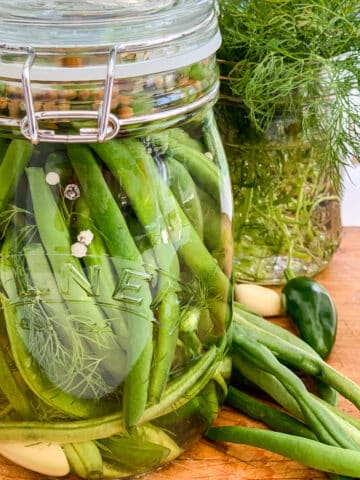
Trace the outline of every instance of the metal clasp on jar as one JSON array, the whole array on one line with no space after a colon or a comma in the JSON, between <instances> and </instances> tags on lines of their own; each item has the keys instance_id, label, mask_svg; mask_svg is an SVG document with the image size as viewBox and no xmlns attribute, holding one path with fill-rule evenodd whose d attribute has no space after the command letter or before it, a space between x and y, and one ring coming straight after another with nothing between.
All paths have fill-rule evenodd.
<instances>
[{"instance_id":1,"label":"metal clasp on jar","mask_svg":"<svg viewBox=\"0 0 360 480\"><path fill-rule=\"evenodd\" d=\"M192 102L171 109L152 112L147 114L134 116L130 118L119 118L111 112L111 107L115 74L117 63L117 54L125 52L135 52L140 50L154 47L159 43L167 43L181 36L188 35L193 32L194 28L188 31L176 34L165 39L141 41L130 43L123 43L112 46L109 53L104 86L104 94L98 110L63 110L35 111L31 85L31 70L37 54L33 47L20 47L8 45L0 45L0 52L5 51L15 54L23 54L27 56L22 69L21 78L26 116L20 120L8 119L0 121L4 125L18 126L22 134L33 143L36 144L42 141L51 142L77 143L104 142L113 138L118 134L121 126L154 122L183 116L198 109L205 105L210 104L218 95L218 84L214 85L208 92ZM97 127L79 127L78 132L74 131L67 133L50 128L43 129L39 127L39 123L44 120L49 121L61 120L66 123L75 120L97 120ZM210 22L212 18L204 20L204 24ZM199 24L195 29L199 29L203 25Z\"/></svg>"}]
</instances>

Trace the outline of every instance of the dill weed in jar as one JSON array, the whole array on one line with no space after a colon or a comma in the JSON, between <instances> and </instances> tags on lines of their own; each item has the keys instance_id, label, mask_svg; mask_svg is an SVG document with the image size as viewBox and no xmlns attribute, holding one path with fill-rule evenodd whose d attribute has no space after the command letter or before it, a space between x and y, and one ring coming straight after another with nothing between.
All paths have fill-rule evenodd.
<instances>
[{"instance_id":1,"label":"dill weed in jar","mask_svg":"<svg viewBox=\"0 0 360 480\"><path fill-rule=\"evenodd\" d=\"M293 112L281 112L281 104L276 114L264 132L257 131L246 118L246 108L235 98L226 97L220 101L217 107L217 117L228 159L232 182L235 215L233 222L234 248L234 275L237 280L266 284L276 284L284 282L284 270L289 266L298 275L313 276L325 268L339 245L341 232L340 198L335 188L328 169L323 166L327 164L327 140L319 137L316 125L312 127L312 132L304 132L302 124L302 109L295 116Z\"/></svg>"},{"instance_id":2,"label":"dill weed in jar","mask_svg":"<svg viewBox=\"0 0 360 480\"><path fill-rule=\"evenodd\" d=\"M237 280L262 283L284 283L283 271L287 266L297 274L312 276L325 268L339 244L341 227L339 201L342 191L343 166L359 149L359 136L354 132L360 121L357 96L359 63L358 44L358 1L351 0L347 3L335 0L330 8L315 0L286 2L251 1L247 2L219 0L219 23L223 41L218 54L221 83L220 101L216 104L216 114L230 165L234 196L234 269Z\"/></svg>"},{"instance_id":3,"label":"dill weed in jar","mask_svg":"<svg viewBox=\"0 0 360 480\"><path fill-rule=\"evenodd\" d=\"M0 452L19 465L54 478L71 472L81 478L129 478L156 469L176 458L210 426L224 400L229 373L228 334L231 318L231 237L232 201L227 165L212 112L219 85L215 54L220 41L213 1L183 2L136 2L124 9L123 2L83 2L70 6L16 2L22 17L14 16L14 5L0 8L0 96L0 217L1 239L0 274L3 329L0 341L0 389L1 415ZM31 443L31 456L23 455Z\"/></svg>"}]
</instances>

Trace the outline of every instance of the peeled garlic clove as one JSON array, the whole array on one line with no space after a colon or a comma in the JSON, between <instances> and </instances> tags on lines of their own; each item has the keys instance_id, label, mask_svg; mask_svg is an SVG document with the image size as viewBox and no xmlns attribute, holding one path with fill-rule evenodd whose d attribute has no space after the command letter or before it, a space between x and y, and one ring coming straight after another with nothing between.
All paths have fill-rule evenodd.
<instances>
[{"instance_id":1,"label":"peeled garlic clove","mask_svg":"<svg viewBox=\"0 0 360 480\"><path fill-rule=\"evenodd\" d=\"M235 287L235 300L240 303L246 306L255 313L264 317L278 316L282 314L281 295L274 290L270 288L254 284L237 284Z\"/></svg>"},{"instance_id":2,"label":"peeled garlic clove","mask_svg":"<svg viewBox=\"0 0 360 480\"><path fill-rule=\"evenodd\" d=\"M17 464L25 468L45 475L56 477L64 476L70 473L69 463L63 450L59 444L55 443L47 443L43 442L35 443L19 441L0 441L0 454Z\"/></svg>"}]
</instances>

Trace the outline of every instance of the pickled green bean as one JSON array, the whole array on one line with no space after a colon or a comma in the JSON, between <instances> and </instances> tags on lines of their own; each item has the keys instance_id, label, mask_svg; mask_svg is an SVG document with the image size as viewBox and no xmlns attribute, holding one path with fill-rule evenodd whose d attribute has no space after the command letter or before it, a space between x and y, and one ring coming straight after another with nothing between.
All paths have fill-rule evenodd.
<instances>
[{"instance_id":1,"label":"pickled green bean","mask_svg":"<svg viewBox=\"0 0 360 480\"><path fill-rule=\"evenodd\" d=\"M107 248L112 258L117 275L120 288L119 298L123 300L127 314L130 341L129 345L128 358L130 370L124 384L123 399L123 405L127 425L132 426L136 424L144 411L148 396L148 387L152 355L152 329L153 315L150 306L152 300L148 283L150 278L143 266L142 258L129 231L124 218L105 181L102 172L89 148L80 144L72 144L68 146L70 160L80 182L83 194L89 207L94 222L102 234ZM134 280L137 285L134 291Z\"/></svg>"},{"instance_id":2,"label":"pickled green bean","mask_svg":"<svg viewBox=\"0 0 360 480\"><path fill-rule=\"evenodd\" d=\"M158 282L158 292L153 304L159 304L158 313L158 324L155 330L156 337L149 389L149 400L155 403L161 398L167 382L176 347L179 318L179 306L177 296L179 273L179 264L177 254L170 239L166 224L160 206L156 182L153 173L152 159L146 151L144 146L137 139L126 139L119 141L115 141L91 145L125 190L134 210L146 233L153 248L157 261L159 277Z\"/></svg>"},{"instance_id":3,"label":"pickled green bean","mask_svg":"<svg viewBox=\"0 0 360 480\"><path fill-rule=\"evenodd\" d=\"M91 441L67 444L63 445L65 453L70 465L71 471L84 479L92 480L97 480L102 477L103 471L103 460L99 450L95 443Z\"/></svg>"},{"instance_id":4,"label":"pickled green bean","mask_svg":"<svg viewBox=\"0 0 360 480\"><path fill-rule=\"evenodd\" d=\"M195 230L201 239L203 239L203 229L204 231L203 219L200 201L198 195L195 184L187 170L180 162L171 157L167 156L165 160L165 165L167 170L169 186L171 190L178 202L182 207L184 212L192 224Z\"/></svg>"},{"instance_id":5,"label":"pickled green bean","mask_svg":"<svg viewBox=\"0 0 360 480\"><path fill-rule=\"evenodd\" d=\"M151 171L157 189L159 201L161 201L160 207L165 218L166 225L174 245L178 250L181 258L208 290L208 297L209 308L213 317L215 335L220 335L224 334L228 320L226 316L228 297L230 293L229 280L219 267L218 263L208 251L201 240L180 206L169 188L154 167ZM113 159L116 158L117 144L121 142L111 141L101 145L101 150L105 147ZM119 164L122 158L118 158Z\"/></svg>"},{"instance_id":6,"label":"pickled green bean","mask_svg":"<svg viewBox=\"0 0 360 480\"><path fill-rule=\"evenodd\" d=\"M44 172L41 168L31 167L26 169L30 189L37 228L49 260L58 288L73 319L79 324L79 328L84 329L89 347L89 352L93 352L99 363L98 370L103 372L104 385L99 389L99 396L108 393L113 387L113 383L117 375L117 365L121 365L122 357L112 331L102 312L93 297L91 286L83 272L79 259L71 254L71 240L69 230L46 181ZM93 395L97 396L96 390Z\"/></svg>"},{"instance_id":7,"label":"pickled green bean","mask_svg":"<svg viewBox=\"0 0 360 480\"><path fill-rule=\"evenodd\" d=\"M89 280L97 302L110 321L117 342L124 353L124 361L123 368L127 364L125 356L128 344L129 338L128 328L126 318L126 313L122 310L120 302L114 299L114 295L116 291L116 279L114 269L110 258L100 233L95 227L91 221L90 210L83 197L81 197L77 200L76 209L76 225L78 232L83 231L90 231L95 235L91 242L87 247L87 253L83 260L86 267ZM120 377L118 377L120 384Z\"/></svg>"},{"instance_id":8,"label":"pickled green bean","mask_svg":"<svg viewBox=\"0 0 360 480\"><path fill-rule=\"evenodd\" d=\"M20 139L14 139L10 142L0 166L0 214L4 211L13 194L19 178L30 160L33 148L31 143L29 141Z\"/></svg>"},{"instance_id":9,"label":"pickled green bean","mask_svg":"<svg viewBox=\"0 0 360 480\"><path fill-rule=\"evenodd\" d=\"M0 422L0 440L45 441L63 443L74 443L107 438L126 431L126 427L123 412L100 416L101 414L96 415L92 418L84 420L74 420L70 422L50 422L38 421L16 422L10 421ZM224 353L224 344L218 349L215 345L188 369L168 384L161 400L158 405L151 405L146 408L138 424L144 424L175 411L195 398L209 382L214 374Z\"/></svg>"},{"instance_id":10,"label":"pickled green bean","mask_svg":"<svg viewBox=\"0 0 360 480\"><path fill-rule=\"evenodd\" d=\"M165 153L173 157L184 165L191 175L197 184L205 190L218 202L219 199L221 185L220 178L220 173L217 167L205 154L186 145L179 144L176 140L167 134L167 132L151 134L147 137L152 144L159 148Z\"/></svg>"},{"instance_id":11,"label":"pickled green bean","mask_svg":"<svg viewBox=\"0 0 360 480\"><path fill-rule=\"evenodd\" d=\"M12 407L22 418L26 419L30 419L34 417L34 412L29 400L17 383L6 360L4 353L0 347L0 369L2 377L2 381L0 389L7 399Z\"/></svg>"}]
</instances>

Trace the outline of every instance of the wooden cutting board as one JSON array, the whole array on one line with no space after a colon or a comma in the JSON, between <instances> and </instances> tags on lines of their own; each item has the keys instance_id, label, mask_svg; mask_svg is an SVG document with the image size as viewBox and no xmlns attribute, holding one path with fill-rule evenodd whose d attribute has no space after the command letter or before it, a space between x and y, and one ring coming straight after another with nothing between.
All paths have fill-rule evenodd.
<instances>
[{"instance_id":1,"label":"wooden cutting board","mask_svg":"<svg viewBox=\"0 0 360 480\"><path fill-rule=\"evenodd\" d=\"M202 438L180 457L164 468L141 477L144 480L305 480L324 480L328 478L325 474L306 467L296 462L260 449L239 445L214 445ZM356 382L360 384L360 227L344 229L341 245L326 270L317 277L328 289L332 295L338 309L339 323L336 344L328 361L331 365ZM46 477L28 472L0 457L0 480L44 480ZM223 408L216 421L216 425L235 425L254 426L257 424L227 407ZM360 413L344 399L340 399L340 406L346 411L360 418ZM282 325L287 326L287 319L281 319Z\"/></svg>"}]
</instances>

